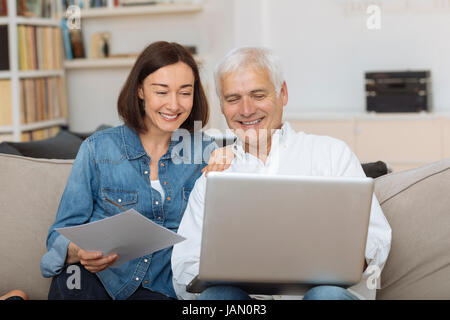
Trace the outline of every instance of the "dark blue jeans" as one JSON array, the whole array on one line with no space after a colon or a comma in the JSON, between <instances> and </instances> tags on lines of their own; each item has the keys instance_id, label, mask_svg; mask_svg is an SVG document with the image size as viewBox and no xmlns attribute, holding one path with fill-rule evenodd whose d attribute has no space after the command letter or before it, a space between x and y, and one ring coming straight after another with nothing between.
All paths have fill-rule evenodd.
<instances>
[{"instance_id":1,"label":"dark blue jeans","mask_svg":"<svg viewBox=\"0 0 450 320\"><path fill-rule=\"evenodd\" d=\"M73 274L65 272L69 266L68 264L59 275L53 277L48 296L48 300L112 300L101 282L96 275L85 269L79 262L77 265L80 269L80 289L75 289L77 288L70 289L67 284L67 280ZM140 286L127 300L170 300L172 299L160 293L152 291Z\"/></svg>"},{"instance_id":2,"label":"dark blue jeans","mask_svg":"<svg viewBox=\"0 0 450 320\"><path fill-rule=\"evenodd\" d=\"M24 301L24 299L22 297L18 296L12 296L4 300L7 301L13 301L15 300L20 301Z\"/></svg>"},{"instance_id":3,"label":"dark blue jeans","mask_svg":"<svg viewBox=\"0 0 450 320\"><path fill-rule=\"evenodd\" d=\"M304 300L357 300L357 298L341 287L323 285L314 287L307 292L304 297ZM230 286L214 286L206 289L198 298L200 300L249 300L250 296L244 291L236 287Z\"/></svg>"}]
</instances>

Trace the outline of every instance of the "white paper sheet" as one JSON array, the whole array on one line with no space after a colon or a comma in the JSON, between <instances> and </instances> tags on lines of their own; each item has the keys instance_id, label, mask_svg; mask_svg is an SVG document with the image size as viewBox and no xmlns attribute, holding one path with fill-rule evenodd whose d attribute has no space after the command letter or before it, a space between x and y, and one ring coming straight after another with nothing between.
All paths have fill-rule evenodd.
<instances>
[{"instance_id":1,"label":"white paper sheet","mask_svg":"<svg viewBox=\"0 0 450 320\"><path fill-rule=\"evenodd\" d=\"M98 251L102 252L104 256L114 253L118 253L118 260L110 267L115 267L123 263L136 258L147 255L185 240L185 238L170 230L155 223L135 210L131 209L110 217L97 221L77 226L62 228L56 228L56 230L82 249L88 251Z\"/></svg>"}]
</instances>

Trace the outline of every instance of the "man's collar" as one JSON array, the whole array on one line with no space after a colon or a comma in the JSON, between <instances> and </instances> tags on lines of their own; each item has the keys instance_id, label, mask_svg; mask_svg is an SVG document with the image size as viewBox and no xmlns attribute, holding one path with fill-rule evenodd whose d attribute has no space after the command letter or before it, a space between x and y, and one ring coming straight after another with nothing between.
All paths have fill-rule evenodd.
<instances>
[{"instance_id":1,"label":"man's collar","mask_svg":"<svg viewBox=\"0 0 450 320\"><path fill-rule=\"evenodd\" d=\"M272 134L271 139L271 150L278 147L278 144L284 144L293 131L293 130L290 125L289 122L285 122L280 129L276 129L274 133ZM238 136L237 138L233 145L232 144L232 148L236 157L242 159L245 155L244 143Z\"/></svg>"}]
</instances>

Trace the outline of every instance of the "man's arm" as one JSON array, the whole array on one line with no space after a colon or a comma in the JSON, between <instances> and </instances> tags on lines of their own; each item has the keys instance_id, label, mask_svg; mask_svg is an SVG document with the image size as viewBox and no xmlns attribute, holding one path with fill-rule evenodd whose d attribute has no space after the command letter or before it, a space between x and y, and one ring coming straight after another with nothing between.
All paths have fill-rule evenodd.
<instances>
[{"instance_id":1,"label":"man's arm","mask_svg":"<svg viewBox=\"0 0 450 320\"><path fill-rule=\"evenodd\" d=\"M374 193L372 200L367 241L366 246L366 258L364 266L364 270L368 268L367 261L368 261L370 265L376 265L382 270L389 254L391 239L391 229L388 222L383 213L375 194ZM339 176L356 177L365 177L365 174L362 168L359 160L356 156L345 143L341 142L334 151L334 156L337 160L334 166L334 170L333 175Z\"/></svg>"},{"instance_id":2,"label":"man's arm","mask_svg":"<svg viewBox=\"0 0 450 320\"><path fill-rule=\"evenodd\" d=\"M186 292L186 287L194 277L198 275L201 245L202 227L203 222L204 202L206 187L206 178L204 173L196 182L194 187L190 195L187 207L185 211L177 233L186 238L186 240L173 246L172 259L171 259L173 275L173 285L176 293L179 298L184 300L197 298L194 294Z\"/></svg>"}]
</instances>

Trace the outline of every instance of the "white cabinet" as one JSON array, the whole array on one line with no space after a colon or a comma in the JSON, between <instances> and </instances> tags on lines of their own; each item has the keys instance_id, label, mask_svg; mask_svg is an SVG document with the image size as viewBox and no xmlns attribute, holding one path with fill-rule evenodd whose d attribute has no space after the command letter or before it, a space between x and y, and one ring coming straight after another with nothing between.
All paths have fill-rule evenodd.
<instances>
[{"instance_id":1,"label":"white cabinet","mask_svg":"<svg viewBox=\"0 0 450 320\"><path fill-rule=\"evenodd\" d=\"M394 172L418 167L439 160L450 157L450 116L429 114L394 114L392 115L383 115L331 116L319 116L309 117L305 115L293 117L285 117L296 131L303 131L308 133L331 136L345 141L362 162L383 161L389 164Z\"/></svg>"},{"instance_id":2,"label":"white cabinet","mask_svg":"<svg viewBox=\"0 0 450 320\"><path fill-rule=\"evenodd\" d=\"M316 119L308 120L296 120L290 121L292 128L296 131L303 131L309 133L320 135L325 135L334 137L344 141L345 141L353 151L355 147L354 120L352 119Z\"/></svg>"},{"instance_id":3,"label":"white cabinet","mask_svg":"<svg viewBox=\"0 0 450 320\"><path fill-rule=\"evenodd\" d=\"M356 123L356 138L355 151L358 155L361 161L373 161L381 159L390 163L393 165L399 163L409 163L412 165L425 163L440 160L442 155L441 144L441 128L439 119L413 120L399 120L393 119L385 120L380 119L376 120L358 120Z\"/></svg>"},{"instance_id":4,"label":"white cabinet","mask_svg":"<svg viewBox=\"0 0 450 320\"><path fill-rule=\"evenodd\" d=\"M450 158L450 117L442 120L442 129L443 151L443 158Z\"/></svg>"}]
</instances>

